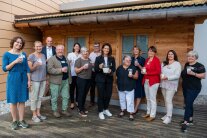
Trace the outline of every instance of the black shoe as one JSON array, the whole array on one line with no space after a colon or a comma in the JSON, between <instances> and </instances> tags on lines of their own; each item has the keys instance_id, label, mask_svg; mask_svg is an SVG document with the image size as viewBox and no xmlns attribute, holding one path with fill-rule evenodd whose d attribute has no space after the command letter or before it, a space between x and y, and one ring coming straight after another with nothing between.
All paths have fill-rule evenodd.
<instances>
[{"instance_id":1,"label":"black shoe","mask_svg":"<svg viewBox=\"0 0 207 138\"><path fill-rule=\"evenodd\" d=\"M71 110L74 110L76 108L74 107L70 107Z\"/></svg>"},{"instance_id":2,"label":"black shoe","mask_svg":"<svg viewBox=\"0 0 207 138\"><path fill-rule=\"evenodd\" d=\"M24 128L29 128L29 124L27 124L23 119L21 122L20 120L18 126Z\"/></svg>"},{"instance_id":3,"label":"black shoe","mask_svg":"<svg viewBox=\"0 0 207 138\"><path fill-rule=\"evenodd\" d=\"M182 124L181 129L182 132L187 132L187 130L188 124L184 124L186 123Z\"/></svg>"},{"instance_id":4,"label":"black shoe","mask_svg":"<svg viewBox=\"0 0 207 138\"><path fill-rule=\"evenodd\" d=\"M188 121L187 125L193 125L193 120L189 121ZM184 121L181 121L180 123L181 127L183 123L184 125Z\"/></svg>"},{"instance_id":5,"label":"black shoe","mask_svg":"<svg viewBox=\"0 0 207 138\"><path fill-rule=\"evenodd\" d=\"M138 109L132 114L135 115L138 113Z\"/></svg>"},{"instance_id":6,"label":"black shoe","mask_svg":"<svg viewBox=\"0 0 207 138\"><path fill-rule=\"evenodd\" d=\"M119 118L123 117L125 115L124 111L121 111L118 115Z\"/></svg>"},{"instance_id":7,"label":"black shoe","mask_svg":"<svg viewBox=\"0 0 207 138\"><path fill-rule=\"evenodd\" d=\"M12 121L11 128L13 130L17 130L18 128L18 124L19 122L18 121L14 121L13 123Z\"/></svg>"},{"instance_id":8,"label":"black shoe","mask_svg":"<svg viewBox=\"0 0 207 138\"><path fill-rule=\"evenodd\" d=\"M193 120L191 120L187 123L190 125L193 125Z\"/></svg>"},{"instance_id":9,"label":"black shoe","mask_svg":"<svg viewBox=\"0 0 207 138\"><path fill-rule=\"evenodd\" d=\"M90 102L89 108L90 107L92 107L96 104L94 102Z\"/></svg>"},{"instance_id":10,"label":"black shoe","mask_svg":"<svg viewBox=\"0 0 207 138\"><path fill-rule=\"evenodd\" d=\"M133 114L130 114L129 119L131 122L132 120L133 122L134 118Z\"/></svg>"},{"instance_id":11,"label":"black shoe","mask_svg":"<svg viewBox=\"0 0 207 138\"><path fill-rule=\"evenodd\" d=\"M87 117L87 114L85 112L81 111L80 110L79 115L82 117Z\"/></svg>"},{"instance_id":12,"label":"black shoe","mask_svg":"<svg viewBox=\"0 0 207 138\"><path fill-rule=\"evenodd\" d=\"M70 108L72 111L75 107L74 103L71 103Z\"/></svg>"},{"instance_id":13,"label":"black shoe","mask_svg":"<svg viewBox=\"0 0 207 138\"><path fill-rule=\"evenodd\" d=\"M82 112L85 112L83 113L88 114L89 111L84 109ZM76 111L81 112L79 108L76 109L78 110Z\"/></svg>"}]
</instances>

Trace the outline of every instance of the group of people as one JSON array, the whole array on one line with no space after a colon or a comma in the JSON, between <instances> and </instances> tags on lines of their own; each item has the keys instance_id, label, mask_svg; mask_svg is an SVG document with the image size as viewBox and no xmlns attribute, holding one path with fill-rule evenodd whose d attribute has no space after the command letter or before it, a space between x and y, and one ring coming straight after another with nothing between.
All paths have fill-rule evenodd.
<instances>
[{"instance_id":1,"label":"group of people","mask_svg":"<svg viewBox=\"0 0 207 138\"><path fill-rule=\"evenodd\" d=\"M111 118L112 114L109 110L109 105L112 94L114 74L116 75L117 81L117 88L121 110L117 117L123 117L128 111L129 115L129 120L134 120L134 116L138 111L139 105L142 98L146 96L147 112L142 117L149 121L153 121L156 116L157 103L156 98L158 89L160 86L164 98L166 109L166 115L161 118L166 125L172 121L173 103L173 98L178 88L178 84L180 76L182 77L182 84L185 108L184 119L181 123L181 127L182 131L186 131L188 126L193 123L193 103L201 90L201 79L205 79L205 68L201 63L197 62L198 56L197 51L190 51L187 55L187 61L182 71L176 52L173 50L169 50L165 60L161 63L158 57L156 56L157 50L155 46L148 47L148 58L144 59L141 55L142 51L139 47L133 47L132 55L125 55L121 65L116 69L115 59L112 55L112 46L108 43L104 43L101 48L99 43L94 43L94 51L89 54L89 50L85 47L81 47L80 43L75 43L73 47L73 51L66 56L63 45L52 46L52 37L46 37L46 46L43 47L42 41L34 41L34 52L27 57L26 53L22 52L25 42L22 37L14 37L10 43L10 50L3 55L2 63L2 68L5 72L9 70L7 81L7 101L10 105L12 118L11 128L15 130L19 127L28 128L29 126L24 119L24 113L25 103L29 98L29 89L30 95L32 118L33 122L40 122L48 118L40 113L41 104L41 100L45 93L47 87L49 87L51 98L51 103L53 115L58 118L62 115L71 116L68 110L70 98L70 107L72 110L77 106L80 117L86 117L88 112L85 107L85 103L87 95L90 89L90 104L92 107L95 103L95 89L97 86L97 92L98 101L97 101L99 116L100 119L105 119L105 115ZM61 94L62 104L62 108L60 113L58 107L58 98ZM19 119L16 117L19 113Z\"/></svg>"}]
</instances>

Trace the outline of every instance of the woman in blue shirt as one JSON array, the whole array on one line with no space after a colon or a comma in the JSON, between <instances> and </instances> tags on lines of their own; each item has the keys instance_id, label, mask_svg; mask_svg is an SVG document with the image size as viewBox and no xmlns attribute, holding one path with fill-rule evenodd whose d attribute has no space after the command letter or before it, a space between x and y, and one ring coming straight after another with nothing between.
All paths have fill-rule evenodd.
<instances>
[{"instance_id":1,"label":"woman in blue shirt","mask_svg":"<svg viewBox=\"0 0 207 138\"><path fill-rule=\"evenodd\" d=\"M21 37L14 37L10 43L10 48L12 49L4 53L2 63L3 63L2 67L3 71L7 72L8 71L7 83L6 88L7 103L10 103L10 107L11 113L13 120L11 127L15 131L19 126L23 128L28 128L29 126L24 120L24 115L25 103L28 99L28 89L30 86L30 71L28 67L27 59L26 54L21 50L24 48L25 42ZM19 115L19 120L18 122L17 115L18 113Z\"/></svg>"}]
</instances>

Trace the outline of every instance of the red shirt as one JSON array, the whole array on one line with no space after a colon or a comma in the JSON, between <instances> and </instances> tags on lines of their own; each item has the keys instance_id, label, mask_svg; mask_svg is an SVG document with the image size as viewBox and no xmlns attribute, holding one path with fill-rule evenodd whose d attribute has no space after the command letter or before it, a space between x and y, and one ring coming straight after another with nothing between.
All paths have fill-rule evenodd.
<instances>
[{"instance_id":1,"label":"red shirt","mask_svg":"<svg viewBox=\"0 0 207 138\"><path fill-rule=\"evenodd\" d=\"M146 73L143 78L142 83L143 84L144 84L146 79L150 80L149 81L149 85L151 86L157 83L161 83L160 82L161 66L160 61L158 58L159 57L154 56L154 57L151 62L148 63L149 59L149 58L146 59L144 67L146 68Z\"/></svg>"}]
</instances>

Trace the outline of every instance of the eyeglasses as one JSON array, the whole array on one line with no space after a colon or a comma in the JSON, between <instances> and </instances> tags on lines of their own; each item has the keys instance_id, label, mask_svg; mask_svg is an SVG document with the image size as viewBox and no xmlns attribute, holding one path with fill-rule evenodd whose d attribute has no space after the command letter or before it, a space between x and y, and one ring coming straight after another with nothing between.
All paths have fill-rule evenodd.
<instances>
[{"instance_id":1,"label":"eyeglasses","mask_svg":"<svg viewBox=\"0 0 207 138\"><path fill-rule=\"evenodd\" d=\"M90 51L82 51L82 54L86 54Z\"/></svg>"},{"instance_id":2,"label":"eyeglasses","mask_svg":"<svg viewBox=\"0 0 207 138\"><path fill-rule=\"evenodd\" d=\"M187 55L187 57L191 57L195 58L195 56L193 55Z\"/></svg>"}]
</instances>

